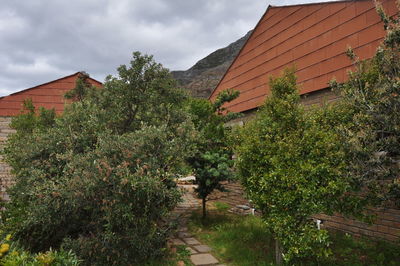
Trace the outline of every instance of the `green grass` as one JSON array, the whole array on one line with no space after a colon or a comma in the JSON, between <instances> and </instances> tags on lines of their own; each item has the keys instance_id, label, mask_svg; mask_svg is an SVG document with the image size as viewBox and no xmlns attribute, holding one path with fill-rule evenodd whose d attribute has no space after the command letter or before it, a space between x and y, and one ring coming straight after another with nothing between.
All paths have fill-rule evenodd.
<instances>
[{"instance_id":1,"label":"green grass","mask_svg":"<svg viewBox=\"0 0 400 266\"><path fill-rule=\"evenodd\" d=\"M220 202L214 202L214 207L219 211L223 212L224 211L228 211L226 210L230 209L230 205L226 204L228 203Z\"/></svg>"},{"instance_id":2,"label":"green grass","mask_svg":"<svg viewBox=\"0 0 400 266\"><path fill-rule=\"evenodd\" d=\"M239 216L216 210L209 212L208 218L202 221L200 213L194 213L189 224L189 230L204 243L213 248L213 254L221 260L224 264L241 266L254 265L274 265L274 242L271 236L267 231L265 226L259 217L251 216ZM333 254L330 258L323 261L304 261L301 265L384 265L400 265L400 245L376 241L364 238L354 238L353 236L340 232L330 231L330 234L332 242L331 247Z\"/></svg>"},{"instance_id":3,"label":"green grass","mask_svg":"<svg viewBox=\"0 0 400 266\"><path fill-rule=\"evenodd\" d=\"M274 243L271 238L262 222L259 218L252 216L238 216L211 210L207 219L202 221L200 213L194 213L189 224L189 230L199 238L201 242L208 244L213 248L213 253L225 263L230 265L251 266L271 265L274 257Z\"/></svg>"},{"instance_id":4,"label":"green grass","mask_svg":"<svg viewBox=\"0 0 400 266\"><path fill-rule=\"evenodd\" d=\"M326 262L330 265L355 265L353 266L362 265L394 265L400 265L400 245L381 241L375 241L365 238L355 238L351 235L336 231L330 231L330 236L332 241L332 245L331 247L334 255Z\"/></svg>"}]
</instances>

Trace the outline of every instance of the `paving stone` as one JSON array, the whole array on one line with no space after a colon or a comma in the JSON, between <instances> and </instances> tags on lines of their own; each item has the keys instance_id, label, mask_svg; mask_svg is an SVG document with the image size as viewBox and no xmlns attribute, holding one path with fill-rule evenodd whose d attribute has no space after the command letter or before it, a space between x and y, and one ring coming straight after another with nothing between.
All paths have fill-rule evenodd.
<instances>
[{"instance_id":1,"label":"paving stone","mask_svg":"<svg viewBox=\"0 0 400 266\"><path fill-rule=\"evenodd\" d=\"M192 254L197 254L198 252L194 249L190 247L185 248Z\"/></svg>"},{"instance_id":2,"label":"paving stone","mask_svg":"<svg viewBox=\"0 0 400 266\"><path fill-rule=\"evenodd\" d=\"M201 253L203 253L210 252L212 250L209 246L205 245L197 245L195 246L192 247Z\"/></svg>"},{"instance_id":3,"label":"paving stone","mask_svg":"<svg viewBox=\"0 0 400 266\"><path fill-rule=\"evenodd\" d=\"M171 240L174 245L185 245L185 243L180 239L174 238L176 239L173 239Z\"/></svg>"},{"instance_id":4,"label":"paving stone","mask_svg":"<svg viewBox=\"0 0 400 266\"><path fill-rule=\"evenodd\" d=\"M176 234L177 236L171 240L173 245L191 245L185 248L191 253L190 259L194 265L216 265L219 261L213 256L207 252L211 251L211 248L205 245L203 245L195 238L189 236L191 236L188 232L187 224L193 210L197 209L201 206L201 202L194 198L193 191L191 191L186 188L182 188L185 193L183 197L183 201L176 207L171 218L174 218L174 222L178 225ZM220 264L220 266L224 266L226 265Z\"/></svg>"},{"instance_id":5,"label":"paving stone","mask_svg":"<svg viewBox=\"0 0 400 266\"><path fill-rule=\"evenodd\" d=\"M190 260L191 258L192 263L197 266L198 265L205 265L214 264L218 263L218 261L215 257L210 254L206 253L208 254L197 254L191 255Z\"/></svg>"},{"instance_id":6,"label":"paving stone","mask_svg":"<svg viewBox=\"0 0 400 266\"><path fill-rule=\"evenodd\" d=\"M191 245L199 245L201 244L197 239L193 238L185 238L183 239L186 244Z\"/></svg>"},{"instance_id":7,"label":"paving stone","mask_svg":"<svg viewBox=\"0 0 400 266\"><path fill-rule=\"evenodd\" d=\"M193 236L189 233L187 232L179 232L178 235L179 238L188 238Z\"/></svg>"}]
</instances>

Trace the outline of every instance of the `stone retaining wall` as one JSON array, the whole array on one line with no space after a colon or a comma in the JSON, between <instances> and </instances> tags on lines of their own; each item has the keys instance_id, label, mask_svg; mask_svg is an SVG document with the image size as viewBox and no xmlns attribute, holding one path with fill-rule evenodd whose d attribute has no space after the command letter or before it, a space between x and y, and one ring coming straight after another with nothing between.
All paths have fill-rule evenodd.
<instances>
[{"instance_id":1,"label":"stone retaining wall","mask_svg":"<svg viewBox=\"0 0 400 266\"><path fill-rule=\"evenodd\" d=\"M11 168L5 163L3 159L3 155L0 155L0 198L4 200L9 200L9 198L6 192L6 189L13 184L13 178L11 174ZM11 121L12 117L0 117L0 151L2 152L8 137L8 135L15 132L15 130L11 129L9 125Z\"/></svg>"},{"instance_id":2,"label":"stone retaining wall","mask_svg":"<svg viewBox=\"0 0 400 266\"><path fill-rule=\"evenodd\" d=\"M226 203L232 207L234 207L237 205L248 205L249 201L245 198L245 194L242 186L237 182L222 182L224 186L227 190L227 192L221 192L216 190L208 196L208 201L218 202L222 202Z\"/></svg>"}]
</instances>

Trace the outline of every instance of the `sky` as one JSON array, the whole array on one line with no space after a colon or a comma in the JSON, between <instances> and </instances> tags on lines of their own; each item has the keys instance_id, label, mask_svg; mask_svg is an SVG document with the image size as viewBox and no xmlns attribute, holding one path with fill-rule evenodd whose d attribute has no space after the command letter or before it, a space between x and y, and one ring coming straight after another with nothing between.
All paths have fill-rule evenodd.
<instances>
[{"instance_id":1,"label":"sky","mask_svg":"<svg viewBox=\"0 0 400 266\"><path fill-rule=\"evenodd\" d=\"M117 66L128 64L134 51L154 55L155 60L171 70L186 70L210 53L235 41L253 29L269 5L288 5L321 1L317 0L144 0L1 0L0 17L0 97L72 74L79 71L86 71L92 77L102 82L108 74L115 75Z\"/></svg>"}]
</instances>

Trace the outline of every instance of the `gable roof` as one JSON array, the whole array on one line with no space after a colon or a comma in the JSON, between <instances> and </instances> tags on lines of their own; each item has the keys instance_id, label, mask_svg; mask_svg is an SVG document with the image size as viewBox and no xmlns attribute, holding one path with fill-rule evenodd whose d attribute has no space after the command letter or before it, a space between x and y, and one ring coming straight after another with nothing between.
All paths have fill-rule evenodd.
<instances>
[{"instance_id":1,"label":"gable roof","mask_svg":"<svg viewBox=\"0 0 400 266\"><path fill-rule=\"evenodd\" d=\"M36 108L41 107L48 109L54 108L57 114L63 112L65 103L68 102L64 97L65 93L74 88L77 79L82 72L76 72L76 73L39 85L20 91L11 94L7 96L0 97L0 116L15 116L20 114L24 100L29 98L32 99L33 103ZM102 87L102 83L92 78L88 78L89 83L97 87Z\"/></svg>"},{"instance_id":2,"label":"gable roof","mask_svg":"<svg viewBox=\"0 0 400 266\"><path fill-rule=\"evenodd\" d=\"M300 94L304 94L323 89L328 87L328 82L333 78L340 82L345 81L347 70L353 66L345 53L347 47L351 46L360 59L371 58L385 34L381 20L375 9L374 1L368 0L329 2L284 6L269 6L245 44L209 98L212 102L221 91L232 88L241 92L240 96L235 100L225 105L230 111L241 112L253 109L262 105L269 92L269 76L279 76L285 67L295 66L299 84L301 89ZM383 0L382 4L388 15L395 15L397 11L395 0Z\"/></svg>"}]
</instances>

